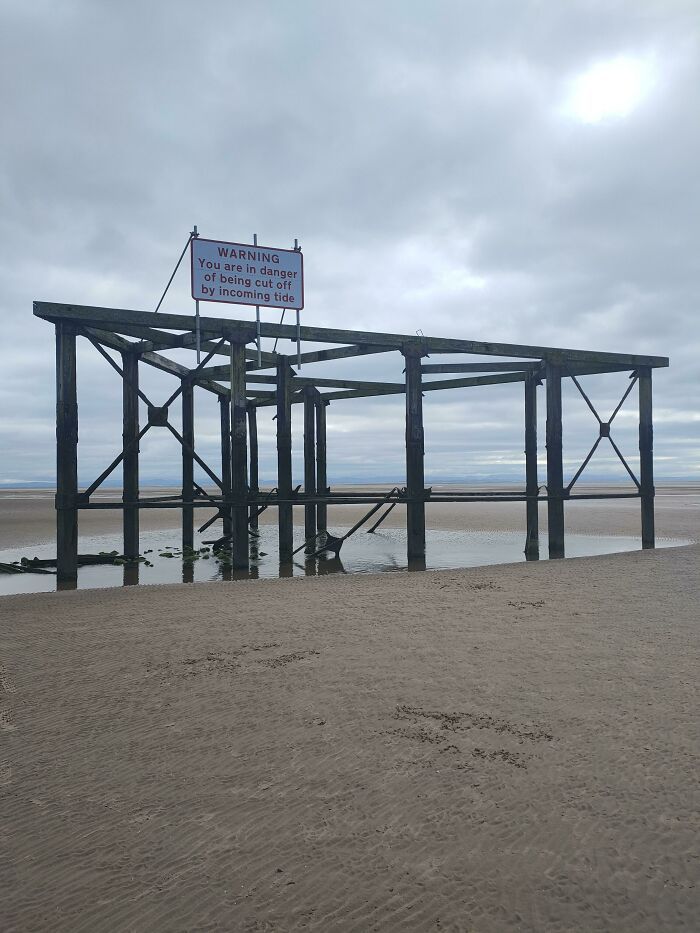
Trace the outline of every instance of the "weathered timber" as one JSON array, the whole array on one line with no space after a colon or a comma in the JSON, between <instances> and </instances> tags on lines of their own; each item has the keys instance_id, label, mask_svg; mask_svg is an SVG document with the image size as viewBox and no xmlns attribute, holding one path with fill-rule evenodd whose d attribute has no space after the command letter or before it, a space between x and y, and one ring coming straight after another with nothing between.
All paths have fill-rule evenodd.
<instances>
[{"instance_id":1,"label":"weathered timber","mask_svg":"<svg viewBox=\"0 0 700 933\"><path fill-rule=\"evenodd\" d=\"M220 430L222 482L222 493L225 499L229 499L232 495L231 482L231 434L230 401L226 396L219 396L218 400L220 408ZM221 512L223 523L223 532L225 536L230 536L232 532L232 518L230 508L224 508Z\"/></svg>"},{"instance_id":2,"label":"weathered timber","mask_svg":"<svg viewBox=\"0 0 700 933\"><path fill-rule=\"evenodd\" d=\"M317 389L314 393L315 404L316 454L316 494L324 495L328 492L327 475L327 445L326 408L329 402L322 398ZM318 502L316 507L317 513L316 517L317 533L327 532L327 502Z\"/></svg>"},{"instance_id":3,"label":"weathered timber","mask_svg":"<svg viewBox=\"0 0 700 933\"><path fill-rule=\"evenodd\" d=\"M77 579L78 525L77 496L78 492L77 473L78 415L76 372L76 326L69 321L56 324L56 428L57 450L57 489L55 502L57 513L57 573L59 580L71 581Z\"/></svg>"},{"instance_id":4,"label":"weathered timber","mask_svg":"<svg viewBox=\"0 0 700 933\"><path fill-rule=\"evenodd\" d=\"M462 379L439 380L422 384L423 392L449 389L523 382L527 376L527 372L517 372L473 377L466 377ZM397 388L366 390L353 390L323 393L322 397L328 401L389 395L404 395L406 390L405 384ZM252 395L256 399L253 403L259 407L264 407L275 404L273 393L257 393L248 389L248 396ZM302 396L292 398L293 404L303 400Z\"/></svg>"},{"instance_id":5,"label":"weathered timber","mask_svg":"<svg viewBox=\"0 0 700 933\"><path fill-rule=\"evenodd\" d=\"M646 549L655 548L655 529L654 500L655 494L653 468L653 430L652 407L652 377L651 368L643 367L638 370L639 392L639 437L640 471L641 515L642 547Z\"/></svg>"},{"instance_id":6,"label":"weathered timber","mask_svg":"<svg viewBox=\"0 0 700 933\"><path fill-rule=\"evenodd\" d=\"M255 407L248 404L247 410L249 441L249 491L251 496L257 496L259 492L259 463L257 417L257 412ZM259 511L257 506L253 505L249 511L249 524L252 529L258 529L259 525Z\"/></svg>"},{"instance_id":7,"label":"weathered timber","mask_svg":"<svg viewBox=\"0 0 700 933\"><path fill-rule=\"evenodd\" d=\"M527 558L532 559L539 557L538 484L537 449L537 392L538 376L531 372L525 382L525 450L526 494L527 498L526 509L526 538L525 553Z\"/></svg>"},{"instance_id":8,"label":"weathered timber","mask_svg":"<svg viewBox=\"0 0 700 933\"><path fill-rule=\"evenodd\" d=\"M562 420L561 367L555 364L546 364L546 391L547 407L546 430L548 534L549 558L561 558L565 557L564 497L562 431Z\"/></svg>"},{"instance_id":9,"label":"weathered timber","mask_svg":"<svg viewBox=\"0 0 700 933\"><path fill-rule=\"evenodd\" d=\"M415 337L399 334L357 331L305 326L300 327L301 340L344 344L361 343L400 349L407 345L422 349L424 353L432 351L543 359L560 363L566 360L616 363L627 364L632 367L642 366L661 367L668 365L668 358L540 346L464 340L451 338ZM188 331L195 330L196 320L193 315L179 315L138 311L46 302L34 302L34 314L41 318L54 321L67 319L97 327L107 326L117 332L122 325L147 325L158 323L161 328ZM254 326L248 322L201 317L201 329L212 331L212 335L228 337L234 333L242 334L251 342L254 338ZM262 321L260 328L262 336L296 340L297 330L295 326Z\"/></svg>"},{"instance_id":10,"label":"weathered timber","mask_svg":"<svg viewBox=\"0 0 700 933\"><path fill-rule=\"evenodd\" d=\"M315 391L312 385L307 385L304 389L304 494L310 496L316 495L316 478ZM315 548L313 542L317 534L316 515L317 510L314 502L307 502L304 507L305 523L305 539L307 543L307 552L313 552Z\"/></svg>"},{"instance_id":11,"label":"weathered timber","mask_svg":"<svg viewBox=\"0 0 700 933\"><path fill-rule=\"evenodd\" d=\"M277 441L278 477L279 498L288 500L278 506L279 559L281 563L291 562L293 553L293 507L291 503L292 485L292 461L291 408L291 380L293 372L287 357L281 356L277 363L277 416L276 421Z\"/></svg>"},{"instance_id":12,"label":"weathered timber","mask_svg":"<svg viewBox=\"0 0 700 933\"><path fill-rule=\"evenodd\" d=\"M191 504L194 500L194 397L192 384L184 379L182 390L182 438L184 442L181 446L182 462L182 549L192 549L194 542L194 512Z\"/></svg>"},{"instance_id":13,"label":"weathered timber","mask_svg":"<svg viewBox=\"0 0 700 933\"><path fill-rule=\"evenodd\" d=\"M123 376L122 382L123 406L123 499L124 503L139 501L139 434L138 354L122 352ZM138 558L140 553L139 540L139 508L125 505L123 512L123 554L130 559Z\"/></svg>"},{"instance_id":14,"label":"weathered timber","mask_svg":"<svg viewBox=\"0 0 700 933\"><path fill-rule=\"evenodd\" d=\"M232 339L230 347L231 355L231 443L232 483L232 542L233 546L232 563L234 568L246 570L249 565L248 515L247 496L247 421L245 387L245 344Z\"/></svg>"},{"instance_id":15,"label":"weathered timber","mask_svg":"<svg viewBox=\"0 0 700 933\"><path fill-rule=\"evenodd\" d=\"M407 504L407 556L409 563L425 559L424 439L421 373L421 352L404 348L406 388L406 486L408 499Z\"/></svg>"},{"instance_id":16,"label":"weathered timber","mask_svg":"<svg viewBox=\"0 0 700 933\"><path fill-rule=\"evenodd\" d=\"M437 364L423 364L421 368L423 374L443 374L452 373L483 372L487 373L494 372L523 371L537 370L542 364L538 361L518 361L516 362L484 362Z\"/></svg>"}]
</instances>

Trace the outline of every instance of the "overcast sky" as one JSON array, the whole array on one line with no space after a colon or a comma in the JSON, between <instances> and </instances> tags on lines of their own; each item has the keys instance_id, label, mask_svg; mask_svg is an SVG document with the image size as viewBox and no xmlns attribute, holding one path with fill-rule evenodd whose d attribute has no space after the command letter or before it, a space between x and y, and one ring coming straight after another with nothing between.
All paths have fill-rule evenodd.
<instances>
[{"instance_id":1,"label":"overcast sky","mask_svg":"<svg viewBox=\"0 0 700 933\"><path fill-rule=\"evenodd\" d=\"M654 373L657 478L700 478L699 325L700 6L696 0L555 0L312 2L181 2L177 0L0 0L0 291L3 325L0 353L0 485L54 481L54 347L52 326L31 317L33 299L153 310L193 223L207 237L289 247L297 236L305 252L306 323L669 356L671 367ZM427 481L523 477L522 386L443 392L426 397ZM332 403L328 414L330 478L403 480L403 399ZM92 347L80 345L80 479L88 483L121 448L120 381ZM564 402L566 471L570 477L596 437L596 422L570 386ZM176 442L155 428L143 442L142 480L178 480ZM391 355L306 369L303 374L401 379L402 357ZM197 395L197 448L216 465L218 412L213 396ZM605 419L625 389L626 375L584 379ZM634 392L616 420L618 443L634 464L637 419ZM193 313L187 270L182 267L162 310ZM603 448L586 473L592 479L625 477L610 448ZM263 478L272 479L273 428L270 409L261 420ZM173 382L155 372L142 380L156 399L169 395ZM216 304L204 313L251 319L251 308Z\"/></svg>"}]
</instances>

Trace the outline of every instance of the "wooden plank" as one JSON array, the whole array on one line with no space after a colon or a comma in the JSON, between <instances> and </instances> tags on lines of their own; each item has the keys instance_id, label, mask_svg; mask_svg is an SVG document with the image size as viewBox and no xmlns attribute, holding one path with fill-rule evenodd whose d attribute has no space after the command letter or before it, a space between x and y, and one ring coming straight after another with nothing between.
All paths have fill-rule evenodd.
<instances>
[{"instance_id":1,"label":"wooden plank","mask_svg":"<svg viewBox=\"0 0 700 933\"><path fill-rule=\"evenodd\" d=\"M547 419L546 424L547 478L548 534L550 559L565 557L564 501L562 425L561 368L555 364L547 364L546 372Z\"/></svg>"},{"instance_id":2,"label":"wooden plank","mask_svg":"<svg viewBox=\"0 0 700 933\"><path fill-rule=\"evenodd\" d=\"M291 500L292 486L292 446L291 423L291 378L293 372L286 356L281 356L277 363L277 395L276 399L277 411L276 426L277 430L278 488L280 498ZM279 563L288 563L292 561L293 547L293 507L290 501L278 505Z\"/></svg>"},{"instance_id":3,"label":"wooden plank","mask_svg":"<svg viewBox=\"0 0 700 933\"><path fill-rule=\"evenodd\" d=\"M668 358L550 347L430 337L417 337L403 334L381 333L301 326L300 339L325 343L366 344L401 349L405 346L416 348L423 352L460 352L481 355L545 359L559 363L569 360L657 367L668 366ZM194 330L196 322L193 315L177 315L129 310L44 302L34 302L34 315L49 320L69 320L114 330L125 324L147 325L159 323L161 328L185 331ZM251 322L201 317L201 327L212 332L212 336L227 337L234 333L243 335L252 342L255 332ZM296 340L296 326L261 322L261 336Z\"/></svg>"},{"instance_id":4,"label":"wooden plank","mask_svg":"<svg viewBox=\"0 0 700 933\"><path fill-rule=\"evenodd\" d=\"M230 344L231 356L231 445L233 518L232 538L233 548L232 563L234 568L247 570L249 566L248 513L247 500L247 402L245 392L245 344L234 340Z\"/></svg>"},{"instance_id":5,"label":"wooden plank","mask_svg":"<svg viewBox=\"0 0 700 933\"><path fill-rule=\"evenodd\" d=\"M344 346L321 350L305 352L301 354L300 360L301 364L320 362L339 359L350 358L373 354L391 352L393 348L385 346L375 346L364 344L357 344L350 346ZM270 368L266 365L260 366L248 364L247 369L251 371L258 369Z\"/></svg>"},{"instance_id":6,"label":"wooden plank","mask_svg":"<svg viewBox=\"0 0 700 933\"><path fill-rule=\"evenodd\" d=\"M639 435L641 514L642 547L646 549L655 548L654 483L653 458L653 422L652 399L652 373L650 367L643 367L638 370L639 392Z\"/></svg>"},{"instance_id":7,"label":"wooden plank","mask_svg":"<svg viewBox=\"0 0 700 933\"><path fill-rule=\"evenodd\" d=\"M78 525L77 497L78 491L77 469L78 415L76 372L76 328L70 321L56 324L56 425L57 459L56 524L57 532L57 579L71 583L77 581Z\"/></svg>"},{"instance_id":8,"label":"wooden plank","mask_svg":"<svg viewBox=\"0 0 700 933\"><path fill-rule=\"evenodd\" d=\"M122 352L122 362L123 376L122 380L123 412L123 485L122 498L124 503L137 503L139 498L139 435L138 354L131 352ZM139 540L139 506L125 505L123 512L123 552L125 556L134 559L138 558L140 553Z\"/></svg>"},{"instance_id":9,"label":"wooden plank","mask_svg":"<svg viewBox=\"0 0 700 933\"><path fill-rule=\"evenodd\" d=\"M304 495L316 495L316 477L315 392L313 386L307 385L304 390ZM305 539L310 542L307 546L307 551L311 552L315 551L316 521L316 505L311 502L304 505L305 524Z\"/></svg>"},{"instance_id":10,"label":"wooden plank","mask_svg":"<svg viewBox=\"0 0 700 933\"><path fill-rule=\"evenodd\" d=\"M516 362L498 362L490 363L486 362L470 363L430 364L423 364L421 368L423 374L481 372L529 371L538 369L541 365L539 361L518 361Z\"/></svg>"},{"instance_id":11,"label":"wooden plank","mask_svg":"<svg viewBox=\"0 0 700 933\"><path fill-rule=\"evenodd\" d=\"M525 391L524 404L525 422L526 494L527 498L526 507L526 538L525 553L527 559L538 559L539 552L538 480L537 449L537 389L538 377L536 373L530 373L525 381Z\"/></svg>"},{"instance_id":12,"label":"wooden plank","mask_svg":"<svg viewBox=\"0 0 700 933\"><path fill-rule=\"evenodd\" d=\"M407 555L409 566L416 561L420 562L425 560L425 512L424 489L424 441L421 375L421 357L419 352L404 351L406 384L406 486L409 499L407 503Z\"/></svg>"},{"instance_id":13,"label":"wooden plank","mask_svg":"<svg viewBox=\"0 0 700 933\"><path fill-rule=\"evenodd\" d=\"M183 502L182 515L182 544L183 550L193 548L194 540L194 512L191 504L194 499L194 402L193 387L191 383L185 379L182 388L182 437L185 442L182 446L182 498Z\"/></svg>"},{"instance_id":14,"label":"wooden plank","mask_svg":"<svg viewBox=\"0 0 700 933\"><path fill-rule=\"evenodd\" d=\"M316 440L316 488L317 494L324 495L328 492L327 471L327 441L326 418L326 408L329 402L322 398L319 392L315 390ZM327 503L317 503L317 532L327 531Z\"/></svg>"}]
</instances>

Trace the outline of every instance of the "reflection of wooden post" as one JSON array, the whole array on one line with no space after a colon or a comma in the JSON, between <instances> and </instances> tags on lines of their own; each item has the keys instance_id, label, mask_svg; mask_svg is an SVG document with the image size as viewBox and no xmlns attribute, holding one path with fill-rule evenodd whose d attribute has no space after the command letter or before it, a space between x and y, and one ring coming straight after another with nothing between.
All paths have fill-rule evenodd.
<instances>
[{"instance_id":1,"label":"reflection of wooden post","mask_svg":"<svg viewBox=\"0 0 700 933\"><path fill-rule=\"evenodd\" d=\"M249 469L250 471L249 480L250 494L256 496L259 494L259 467L257 421L257 408L249 403L247 408L249 440L250 447L249 452ZM257 529L259 525L258 512L259 505L256 503L249 508L249 523L251 528Z\"/></svg>"},{"instance_id":2,"label":"reflection of wooden post","mask_svg":"<svg viewBox=\"0 0 700 933\"><path fill-rule=\"evenodd\" d=\"M194 399L192 383L183 378L182 385L182 435L185 442L182 446L182 543L183 549L193 548L194 540L194 508L187 503L192 503L194 499L194 461L192 453L194 449Z\"/></svg>"},{"instance_id":3,"label":"reflection of wooden post","mask_svg":"<svg viewBox=\"0 0 700 933\"><path fill-rule=\"evenodd\" d=\"M315 388L309 385L304 387L304 494L312 497L316 492L316 459L315 424ZM306 550L312 552L316 549L314 541L316 534L316 504L307 502L304 507L305 521L305 538L308 542Z\"/></svg>"},{"instance_id":4,"label":"reflection of wooden post","mask_svg":"<svg viewBox=\"0 0 700 933\"><path fill-rule=\"evenodd\" d=\"M424 443L421 362L422 353L418 349L404 347L406 388L406 472L408 501L407 506L407 555L409 561L425 559Z\"/></svg>"},{"instance_id":5,"label":"reflection of wooden post","mask_svg":"<svg viewBox=\"0 0 700 933\"><path fill-rule=\"evenodd\" d=\"M56 323L56 426L57 448L57 489L55 502L57 511L57 580L77 580L78 527L77 495L78 491L77 472L78 418L76 372L76 329L72 323Z\"/></svg>"},{"instance_id":6,"label":"reflection of wooden post","mask_svg":"<svg viewBox=\"0 0 700 933\"><path fill-rule=\"evenodd\" d=\"M249 565L247 486L247 408L245 374L245 342L237 342L231 341L231 463L233 508L232 512L233 526L232 534L233 554L233 567L247 570Z\"/></svg>"},{"instance_id":7,"label":"reflection of wooden post","mask_svg":"<svg viewBox=\"0 0 700 933\"><path fill-rule=\"evenodd\" d=\"M653 429L652 406L652 372L650 367L640 367L638 371L639 385L639 439L642 548L647 549L655 547L654 487L653 464Z\"/></svg>"},{"instance_id":8,"label":"reflection of wooden post","mask_svg":"<svg viewBox=\"0 0 700 933\"><path fill-rule=\"evenodd\" d=\"M219 395L218 399L220 407L221 460L222 466L222 482L223 488L222 492L224 500L229 500L231 495L231 439L230 406L229 396ZM232 530L231 509L226 505L222 508L223 528L224 535L230 535Z\"/></svg>"},{"instance_id":9,"label":"reflection of wooden post","mask_svg":"<svg viewBox=\"0 0 700 933\"><path fill-rule=\"evenodd\" d=\"M561 377L561 366L547 362L546 368L547 418L546 425L548 526L549 558L561 558L565 556L564 496L563 481L562 412Z\"/></svg>"},{"instance_id":10,"label":"reflection of wooden post","mask_svg":"<svg viewBox=\"0 0 700 933\"><path fill-rule=\"evenodd\" d=\"M281 563L292 561L293 543L293 507L291 502L292 490L292 448L291 425L291 379L293 372L285 356L280 356L277 361L276 401L277 419L278 497L287 500L278 504L279 559Z\"/></svg>"},{"instance_id":11,"label":"reflection of wooden post","mask_svg":"<svg viewBox=\"0 0 700 933\"><path fill-rule=\"evenodd\" d=\"M533 373L528 373L524 384L525 388L525 450L526 466L526 538L525 553L527 558L537 558L539 554L538 501L537 434L537 390L538 376Z\"/></svg>"},{"instance_id":12,"label":"reflection of wooden post","mask_svg":"<svg viewBox=\"0 0 700 933\"><path fill-rule=\"evenodd\" d=\"M321 397L320 393L316 389L316 487L318 495L326 495L328 486L327 479L327 454L326 431L326 408L329 403ZM327 503L318 503L317 510L317 532L327 532Z\"/></svg>"},{"instance_id":13,"label":"reflection of wooden post","mask_svg":"<svg viewBox=\"0 0 700 933\"><path fill-rule=\"evenodd\" d=\"M138 357L137 353L125 351L122 355L123 373L123 496L123 503L137 503L139 496L139 451L138 438L139 432ZM139 507L125 505L123 511L123 550L125 557L138 558L140 550L139 545Z\"/></svg>"}]
</instances>

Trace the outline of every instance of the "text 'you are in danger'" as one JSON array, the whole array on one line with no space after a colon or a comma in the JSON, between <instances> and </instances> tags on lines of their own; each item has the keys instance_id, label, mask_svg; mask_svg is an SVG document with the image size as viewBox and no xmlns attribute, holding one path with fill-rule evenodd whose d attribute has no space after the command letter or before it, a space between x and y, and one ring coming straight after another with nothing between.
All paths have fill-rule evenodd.
<instances>
[{"instance_id":1,"label":"text 'you are in danger'","mask_svg":"<svg viewBox=\"0 0 700 933\"><path fill-rule=\"evenodd\" d=\"M198 300L213 301L296 309L304 308L303 272L303 256L299 250L286 250L267 247L194 238L191 242L192 297Z\"/></svg>"}]
</instances>

